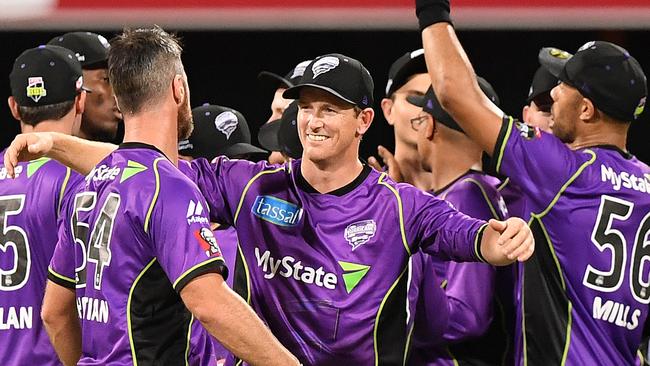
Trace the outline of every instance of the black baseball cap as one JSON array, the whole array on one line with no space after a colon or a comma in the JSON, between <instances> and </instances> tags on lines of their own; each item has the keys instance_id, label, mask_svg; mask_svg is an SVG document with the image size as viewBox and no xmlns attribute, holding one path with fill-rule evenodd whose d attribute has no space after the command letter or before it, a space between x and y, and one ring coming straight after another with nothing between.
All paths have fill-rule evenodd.
<instances>
[{"instance_id":1,"label":"black baseball cap","mask_svg":"<svg viewBox=\"0 0 650 366\"><path fill-rule=\"evenodd\" d=\"M408 96L407 101L412 104L423 108L423 111L430 114L438 122L450 128L465 133L457 123L443 108L439 102L432 87L430 86L424 96ZM477 76L477 80L480 88L488 98L498 107L500 103L499 97L489 82L481 77Z\"/></svg>"},{"instance_id":2,"label":"black baseball cap","mask_svg":"<svg viewBox=\"0 0 650 366\"><path fill-rule=\"evenodd\" d=\"M43 45L25 51L16 59L9 77L12 95L19 106L32 107L50 105L74 100L80 91L84 90L81 65L71 51L62 47L47 45Z\"/></svg>"},{"instance_id":3,"label":"black baseball cap","mask_svg":"<svg viewBox=\"0 0 650 366\"><path fill-rule=\"evenodd\" d=\"M299 82L311 60L307 60L299 63L292 69L283 77L279 75L269 71L263 71L258 74L258 79L261 83L269 88L269 89L288 88L292 87Z\"/></svg>"},{"instance_id":4,"label":"black baseball cap","mask_svg":"<svg viewBox=\"0 0 650 366\"><path fill-rule=\"evenodd\" d=\"M535 100L543 99L542 104L552 104L552 100L549 95L551 90L557 85L559 81L557 77L551 74L546 67L540 66L535 73L530 87L527 99L527 103L530 103ZM536 100L536 104L540 104Z\"/></svg>"},{"instance_id":5,"label":"black baseball cap","mask_svg":"<svg viewBox=\"0 0 650 366\"><path fill-rule=\"evenodd\" d=\"M612 43L601 41L590 41L581 46L573 56L567 57L553 48L541 48L539 55L539 62L561 81L577 89L585 97L590 99L599 110L620 121L635 121L643 111L647 94L647 84L646 77L638 61L623 48Z\"/></svg>"},{"instance_id":6,"label":"black baseball cap","mask_svg":"<svg viewBox=\"0 0 650 366\"><path fill-rule=\"evenodd\" d=\"M297 123L298 105L296 100L286 108L280 119L268 122L261 127L258 133L258 140L261 146L270 151L279 151L294 159L301 158L303 150L299 137Z\"/></svg>"},{"instance_id":7,"label":"black baseball cap","mask_svg":"<svg viewBox=\"0 0 650 366\"><path fill-rule=\"evenodd\" d=\"M388 80L385 91L386 97L390 97L394 92L408 82L409 78L416 74L427 73L427 69L423 49L419 49L414 51L406 53L395 61L391 66L389 70Z\"/></svg>"},{"instance_id":8,"label":"black baseball cap","mask_svg":"<svg viewBox=\"0 0 650 366\"><path fill-rule=\"evenodd\" d=\"M179 154L190 156L194 158L202 157L211 160L217 156L224 155L231 158L251 154L267 154L268 152L251 144L251 138L248 124L241 113L231 108L215 105L206 104L191 110L194 122L194 129L189 139L179 142L178 148Z\"/></svg>"},{"instance_id":9,"label":"black baseball cap","mask_svg":"<svg viewBox=\"0 0 650 366\"><path fill-rule=\"evenodd\" d=\"M47 45L54 45L63 47L73 51L80 63L83 69L100 69L107 68L108 52L110 46L108 40L101 35L90 32L71 32L52 38Z\"/></svg>"},{"instance_id":10,"label":"black baseball cap","mask_svg":"<svg viewBox=\"0 0 650 366\"><path fill-rule=\"evenodd\" d=\"M311 87L320 89L328 92L337 97L362 109L372 107L374 102L373 96L374 84L372 77L366 68L357 60L350 57L339 54L327 54L316 58L308 65L303 76L298 84L284 91L283 97L287 99L298 99L300 94L300 90L306 87Z\"/></svg>"}]
</instances>

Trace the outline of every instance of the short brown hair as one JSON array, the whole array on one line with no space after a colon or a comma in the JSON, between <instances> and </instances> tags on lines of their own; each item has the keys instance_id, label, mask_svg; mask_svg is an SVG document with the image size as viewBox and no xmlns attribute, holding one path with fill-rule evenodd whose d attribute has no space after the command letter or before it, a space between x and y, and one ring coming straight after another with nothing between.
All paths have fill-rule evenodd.
<instances>
[{"instance_id":1,"label":"short brown hair","mask_svg":"<svg viewBox=\"0 0 650 366\"><path fill-rule=\"evenodd\" d=\"M182 50L179 40L175 35L169 34L157 26L149 29L124 29L123 33L112 40L108 58L108 68L109 78L121 110L124 114L134 114L139 112L148 105L156 105L176 75L183 73L183 66L180 58Z\"/></svg>"},{"instance_id":2,"label":"short brown hair","mask_svg":"<svg viewBox=\"0 0 650 366\"><path fill-rule=\"evenodd\" d=\"M19 106L19 113L21 122L31 126L35 126L42 121L53 120L53 121L62 119L65 115L69 113L74 106L75 100L71 100L53 104L33 107L29 106Z\"/></svg>"}]
</instances>

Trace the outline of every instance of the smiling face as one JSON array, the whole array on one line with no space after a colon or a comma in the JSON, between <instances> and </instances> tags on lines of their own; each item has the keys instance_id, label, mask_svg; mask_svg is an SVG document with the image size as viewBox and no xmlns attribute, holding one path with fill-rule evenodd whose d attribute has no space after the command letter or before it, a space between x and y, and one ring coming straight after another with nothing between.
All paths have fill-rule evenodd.
<instances>
[{"instance_id":1,"label":"smiling face","mask_svg":"<svg viewBox=\"0 0 650 366\"><path fill-rule=\"evenodd\" d=\"M338 159L354 159L358 158L359 145L363 134L367 131L373 116L372 109L368 108L362 111L355 109L354 105L346 102L325 91L310 87L306 87L300 91L298 118L299 137L304 149L303 158L319 163L333 162Z\"/></svg>"}]
</instances>

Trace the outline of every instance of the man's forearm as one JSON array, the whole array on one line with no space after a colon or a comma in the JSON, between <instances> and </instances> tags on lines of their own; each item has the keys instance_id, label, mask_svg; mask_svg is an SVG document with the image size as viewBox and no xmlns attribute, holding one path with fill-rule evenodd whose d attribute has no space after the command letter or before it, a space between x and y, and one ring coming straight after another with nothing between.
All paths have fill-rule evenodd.
<instances>
[{"instance_id":1,"label":"man's forearm","mask_svg":"<svg viewBox=\"0 0 650 366\"><path fill-rule=\"evenodd\" d=\"M278 365L299 365L297 359L278 341L247 304L225 284L218 274L206 274L191 281L181 292L183 300L188 308L202 324L216 339L236 356L249 364L269 366Z\"/></svg>"},{"instance_id":2,"label":"man's forearm","mask_svg":"<svg viewBox=\"0 0 650 366\"><path fill-rule=\"evenodd\" d=\"M86 175L105 157L118 147L112 144L86 140L68 135L57 133L53 135L53 145L51 151L47 152L47 156L56 160L82 174Z\"/></svg>"},{"instance_id":3,"label":"man's forearm","mask_svg":"<svg viewBox=\"0 0 650 366\"><path fill-rule=\"evenodd\" d=\"M51 342L59 358L64 365L76 365L80 358L81 354L81 331L78 317L74 308L71 308L69 316L63 317L55 322L45 323L45 327Z\"/></svg>"}]
</instances>

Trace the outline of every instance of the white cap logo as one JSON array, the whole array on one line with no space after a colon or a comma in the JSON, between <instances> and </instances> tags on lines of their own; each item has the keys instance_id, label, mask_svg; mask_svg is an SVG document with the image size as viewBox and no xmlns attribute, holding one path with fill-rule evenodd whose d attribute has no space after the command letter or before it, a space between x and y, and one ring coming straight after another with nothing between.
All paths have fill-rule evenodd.
<instances>
[{"instance_id":1,"label":"white cap logo","mask_svg":"<svg viewBox=\"0 0 650 366\"><path fill-rule=\"evenodd\" d=\"M298 77L302 77L305 71L307 66L311 63L311 59L306 61L300 62L294 69L290 79L293 79Z\"/></svg>"},{"instance_id":2,"label":"white cap logo","mask_svg":"<svg viewBox=\"0 0 650 366\"><path fill-rule=\"evenodd\" d=\"M314 62L312 66L313 77L314 79L319 76L323 74L336 68L339 64L339 58L331 56L327 56L320 59Z\"/></svg>"},{"instance_id":3,"label":"white cap logo","mask_svg":"<svg viewBox=\"0 0 650 366\"><path fill-rule=\"evenodd\" d=\"M238 118L234 113L230 111L226 111L218 115L215 119L215 126L217 130L221 132L225 135L227 140L228 140L231 135L236 129L238 125Z\"/></svg>"}]
</instances>

